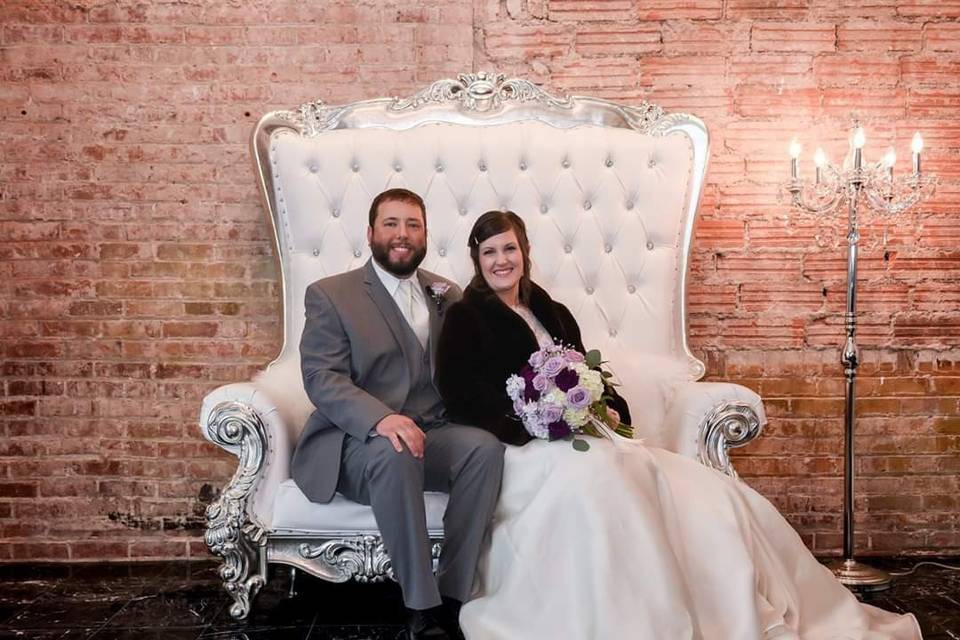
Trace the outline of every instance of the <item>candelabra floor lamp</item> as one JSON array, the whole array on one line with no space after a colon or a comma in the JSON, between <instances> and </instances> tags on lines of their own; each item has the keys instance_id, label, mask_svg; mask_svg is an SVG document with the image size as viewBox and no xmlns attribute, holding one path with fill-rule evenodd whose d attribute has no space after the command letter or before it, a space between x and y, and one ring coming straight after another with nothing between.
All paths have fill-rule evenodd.
<instances>
[{"instance_id":1,"label":"candelabra floor lamp","mask_svg":"<svg viewBox=\"0 0 960 640\"><path fill-rule=\"evenodd\" d=\"M890 574L855 560L854 537L854 453L856 380L859 358L856 337L857 263L860 233L858 216L863 205L883 215L894 216L911 208L931 193L935 184L935 177L922 174L920 160L923 142L919 133L914 135L912 143L912 173L894 177L895 153L892 147L880 162L866 165L863 158L864 131L855 119L852 130L850 155L842 167L828 162L822 149L817 149L814 158L816 168L815 179L812 183L801 178L799 170L800 143L796 139L790 144L791 166L791 179L787 186L794 207L809 214L826 215L846 205L848 213L847 226L847 262L845 336L840 358L845 378L843 532L843 559L832 563L831 568L841 583L848 586L875 589L888 588L891 579Z\"/></svg>"}]
</instances>

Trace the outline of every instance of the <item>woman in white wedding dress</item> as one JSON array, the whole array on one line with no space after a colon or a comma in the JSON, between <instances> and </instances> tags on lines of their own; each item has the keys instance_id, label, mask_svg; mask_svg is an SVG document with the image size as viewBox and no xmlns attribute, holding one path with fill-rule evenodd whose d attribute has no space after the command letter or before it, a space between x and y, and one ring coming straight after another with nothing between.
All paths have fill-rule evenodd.
<instances>
[{"instance_id":1,"label":"woman in white wedding dress","mask_svg":"<svg viewBox=\"0 0 960 640\"><path fill-rule=\"evenodd\" d=\"M532 441L513 414L504 383L508 376L518 372L532 352L555 340L583 351L580 332L570 312L529 280L529 246L522 220L510 212L490 212L480 217L468 238L476 272L461 301L448 308L437 354L437 381L452 419L488 429L511 446L507 449L502 489L492 528L490 546L480 563L477 595L463 607L459 621L468 640L773 640L915 640L921 633L913 615L897 615L861 603L818 562L774 506L747 485L677 454L635 443L617 449L609 440L592 439L589 452L575 451L567 441ZM614 403L624 415L627 406Z\"/></svg>"}]
</instances>

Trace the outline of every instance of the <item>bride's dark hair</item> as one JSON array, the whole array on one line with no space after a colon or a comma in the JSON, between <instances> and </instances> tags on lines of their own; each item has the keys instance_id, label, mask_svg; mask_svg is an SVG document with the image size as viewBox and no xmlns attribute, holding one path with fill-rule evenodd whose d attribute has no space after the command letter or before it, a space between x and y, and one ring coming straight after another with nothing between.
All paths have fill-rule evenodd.
<instances>
[{"instance_id":1,"label":"bride's dark hair","mask_svg":"<svg viewBox=\"0 0 960 640\"><path fill-rule=\"evenodd\" d=\"M491 237L513 230L518 240L523 262L523 273L520 280L519 295L521 303L528 304L531 286L530 273L531 269L530 246L524 221L515 213L511 211L491 210L483 214L476 220L468 238L468 245L475 272L470 284L471 287L489 295L494 295L483 277L479 259L479 245Z\"/></svg>"}]
</instances>

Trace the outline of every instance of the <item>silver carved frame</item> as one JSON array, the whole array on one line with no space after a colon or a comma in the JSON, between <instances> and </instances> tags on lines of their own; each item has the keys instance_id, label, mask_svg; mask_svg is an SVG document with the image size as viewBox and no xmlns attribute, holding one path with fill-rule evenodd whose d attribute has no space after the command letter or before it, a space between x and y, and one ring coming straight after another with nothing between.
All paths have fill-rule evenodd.
<instances>
[{"instance_id":1,"label":"silver carved frame","mask_svg":"<svg viewBox=\"0 0 960 640\"><path fill-rule=\"evenodd\" d=\"M693 150L693 166L685 221L682 229L679 331L681 346L688 360L691 381L702 378L706 368L688 347L686 294L690 247L709 154L709 135L702 120L684 113L667 114L658 106L644 102L636 106L623 106L601 99L577 96L557 97L526 80L509 78L502 74L479 72L441 80L407 98L381 98L332 107L317 99L294 110L270 111L259 120L251 137L251 150L259 186L272 225L282 278L284 352L290 339L288 314L293 305L287 285L285 266L289 245L279 218L269 154L271 136L284 129L309 138L334 129L376 127L407 129L428 123L443 122L479 126L536 120L562 129L586 124L629 129L660 137L677 133L688 136ZM346 531L328 535L300 536L271 532L256 522L250 507L269 445L269 435L255 409L242 402L228 401L216 405L204 427L210 440L239 457L238 470L217 501L208 507L205 540L211 552L223 558L219 573L234 602L229 611L234 618L246 619L258 590L266 583L269 563L284 564L332 582L375 582L393 578L392 564L379 535ZM758 414L748 404L724 402L713 408L699 425L698 458L704 464L735 476L727 450L747 443L758 436L762 427ZM439 558L441 539L433 539L433 560Z\"/></svg>"}]
</instances>

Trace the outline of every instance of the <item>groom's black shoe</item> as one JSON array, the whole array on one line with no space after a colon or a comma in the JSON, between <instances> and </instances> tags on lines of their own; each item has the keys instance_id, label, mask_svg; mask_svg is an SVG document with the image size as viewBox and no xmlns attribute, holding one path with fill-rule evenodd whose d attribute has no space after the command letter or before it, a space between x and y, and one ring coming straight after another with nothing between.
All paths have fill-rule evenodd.
<instances>
[{"instance_id":1,"label":"groom's black shoe","mask_svg":"<svg viewBox=\"0 0 960 640\"><path fill-rule=\"evenodd\" d=\"M432 608L434 609L425 610L407 609L407 617L406 640L450 640L451 636L442 628L437 619L436 613L439 607Z\"/></svg>"},{"instance_id":2,"label":"groom's black shoe","mask_svg":"<svg viewBox=\"0 0 960 640\"><path fill-rule=\"evenodd\" d=\"M462 604L459 600L445 596L442 597L440 624L447 632L452 640L464 640L464 636L459 624L459 615Z\"/></svg>"}]
</instances>

